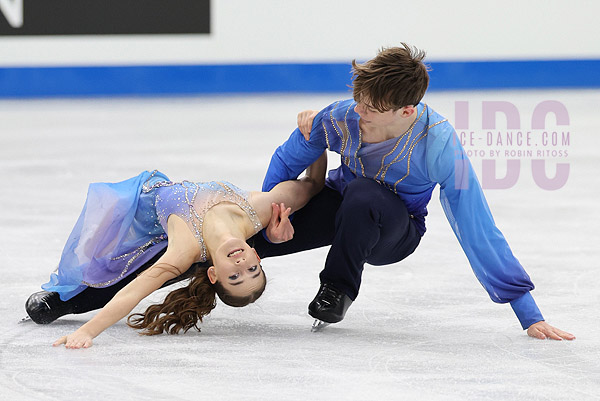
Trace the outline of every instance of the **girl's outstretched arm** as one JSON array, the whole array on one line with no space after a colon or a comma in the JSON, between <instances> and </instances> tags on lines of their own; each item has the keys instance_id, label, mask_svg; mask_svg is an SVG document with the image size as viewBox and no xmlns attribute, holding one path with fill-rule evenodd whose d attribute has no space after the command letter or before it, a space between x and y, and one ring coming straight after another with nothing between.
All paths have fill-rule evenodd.
<instances>
[{"instance_id":1,"label":"girl's outstretched arm","mask_svg":"<svg viewBox=\"0 0 600 401\"><path fill-rule=\"evenodd\" d=\"M159 288L167 281L185 272L199 257L200 248L198 243L184 221L177 216L171 215L168 220L168 227L169 243L166 251L153 266L142 273L116 294L112 300L103 307L99 313L73 333L62 337L54 342L54 347L64 343L67 348L87 348L92 346L92 340L107 328L129 314L141 300Z\"/></svg>"}]
</instances>

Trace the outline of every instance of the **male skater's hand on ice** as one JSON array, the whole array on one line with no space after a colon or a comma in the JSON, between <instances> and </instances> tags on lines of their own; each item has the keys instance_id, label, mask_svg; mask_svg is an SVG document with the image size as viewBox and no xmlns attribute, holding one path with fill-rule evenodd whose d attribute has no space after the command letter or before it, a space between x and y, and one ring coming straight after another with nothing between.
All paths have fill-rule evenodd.
<instances>
[{"instance_id":1,"label":"male skater's hand on ice","mask_svg":"<svg viewBox=\"0 0 600 401\"><path fill-rule=\"evenodd\" d=\"M563 331L548 324L544 321L540 321L531 325L527 330L527 334L532 337L540 339L552 339L560 341L561 339L572 340L576 338L573 334Z\"/></svg>"},{"instance_id":2,"label":"male skater's hand on ice","mask_svg":"<svg viewBox=\"0 0 600 401\"><path fill-rule=\"evenodd\" d=\"M85 331L80 328L73 333L69 335L61 337L53 343L53 346L57 346L65 343L65 348L70 348L74 349L83 348L87 348L92 346L92 341L94 337Z\"/></svg>"},{"instance_id":3,"label":"male skater's hand on ice","mask_svg":"<svg viewBox=\"0 0 600 401\"><path fill-rule=\"evenodd\" d=\"M289 216L291 212L291 208L286 208L283 203L280 204L272 203L272 212L271 219L267 227L266 232L269 241L276 244L288 241L292 239L294 234L294 229L289 219Z\"/></svg>"},{"instance_id":4,"label":"male skater's hand on ice","mask_svg":"<svg viewBox=\"0 0 600 401\"><path fill-rule=\"evenodd\" d=\"M319 111L315 110L306 110L299 113L297 117L298 126L305 139L308 141L310 138L310 134L312 127L313 121Z\"/></svg>"}]
</instances>

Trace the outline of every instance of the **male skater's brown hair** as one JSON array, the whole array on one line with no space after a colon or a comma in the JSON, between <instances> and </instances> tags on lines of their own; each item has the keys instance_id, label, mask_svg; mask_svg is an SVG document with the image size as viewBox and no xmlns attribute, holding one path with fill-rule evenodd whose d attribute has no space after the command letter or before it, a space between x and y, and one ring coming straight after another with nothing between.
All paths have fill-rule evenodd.
<instances>
[{"instance_id":1,"label":"male skater's brown hair","mask_svg":"<svg viewBox=\"0 0 600 401\"><path fill-rule=\"evenodd\" d=\"M358 102L362 101L380 112L384 112L388 110L396 110L409 105L416 106L421 100L427 89L429 81L428 68L422 61L427 53L401 42L402 47L382 48L376 57L362 64L357 64L356 60L352 60L353 74L353 99Z\"/></svg>"}]
</instances>

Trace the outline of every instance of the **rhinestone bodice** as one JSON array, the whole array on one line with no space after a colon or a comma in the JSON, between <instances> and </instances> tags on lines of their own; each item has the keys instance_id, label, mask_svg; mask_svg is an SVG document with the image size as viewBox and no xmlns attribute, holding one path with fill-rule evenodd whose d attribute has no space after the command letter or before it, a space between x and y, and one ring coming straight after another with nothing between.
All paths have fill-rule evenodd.
<instances>
[{"instance_id":1,"label":"rhinestone bodice","mask_svg":"<svg viewBox=\"0 0 600 401\"><path fill-rule=\"evenodd\" d=\"M256 212L248 201L248 193L228 182L203 182L195 183L188 181L177 182L165 181L159 181L149 185L144 185L143 192L156 191L156 211L160 223L168 236L167 225L168 217L172 214L179 216L185 221L197 240L201 248L201 262L207 261L207 251L203 236L203 230L204 216L209 209L222 202L230 202L239 206L248 216L253 225L255 234L263 228Z\"/></svg>"}]
</instances>

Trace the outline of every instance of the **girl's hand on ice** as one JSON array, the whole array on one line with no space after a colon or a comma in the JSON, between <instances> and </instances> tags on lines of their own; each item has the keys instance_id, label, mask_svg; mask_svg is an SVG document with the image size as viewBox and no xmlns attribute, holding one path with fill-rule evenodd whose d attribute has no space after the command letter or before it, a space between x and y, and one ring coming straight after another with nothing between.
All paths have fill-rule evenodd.
<instances>
[{"instance_id":1,"label":"girl's hand on ice","mask_svg":"<svg viewBox=\"0 0 600 401\"><path fill-rule=\"evenodd\" d=\"M80 329L69 335L61 337L53 343L53 346L58 346L64 344L66 349L67 348L77 349L82 348L88 348L92 346L92 342L93 338L91 335L80 328Z\"/></svg>"}]
</instances>

